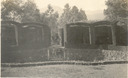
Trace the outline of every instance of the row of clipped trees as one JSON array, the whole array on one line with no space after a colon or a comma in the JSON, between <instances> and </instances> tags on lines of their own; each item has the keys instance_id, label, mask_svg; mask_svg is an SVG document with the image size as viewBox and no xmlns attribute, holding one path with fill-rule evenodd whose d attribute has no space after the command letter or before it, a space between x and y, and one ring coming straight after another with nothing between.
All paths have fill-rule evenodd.
<instances>
[{"instance_id":1,"label":"row of clipped trees","mask_svg":"<svg viewBox=\"0 0 128 78\"><path fill-rule=\"evenodd\" d=\"M60 14L56 11L55 11L51 5L48 5L47 10L44 12L40 12L40 11L37 7L37 6L33 0L25 0L27 1L19 0L3 0L1 3L1 17L3 21L14 21L23 23L24 22L35 22L42 23L47 25L51 28L52 32L52 44L59 44L60 37L59 37L58 33L58 29L59 27L63 28L65 24L80 21L87 21L87 17L85 11L81 9L79 9L75 6L72 7L68 4L65 5L62 14ZM128 1L126 0L108 0L104 3L106 3L107 9L104 10L104 13L106 17L105 19L108 20L115 22L113 21L118 21L123 22L123 25L127 26L128 14ZM125 32L128 30L124 29L124 33ZM122 28L124 28L123 26Z\"/></svg>"},{"instance_id":2,"label":"row of clipped trees","mask_svg":"<svg viewBox=\"0 0 128 78\"><path fill-rule=\"evenodd\" d=\"M1 15L2 21L14 21L23 23L26 22L33 22L42 23L47 25L51 28L52 32L51 30L52 36L52 44L58 44L59 42L58 27L62 27L63 26L68 22L72 22L84 20L84 21L87 20L86 14L85 13L83 9L79 10L76 6L70 7L69 4L67 4L64 6L64 10L62 14L60 16L58 12L54 10L52 6L49 4L46 11L44 12L40 12L40 11L37 7L37 6L33 0L25 0L27 1L19 0L3 0L1 3Z\"/></svg>"},{"instance_id":3,"label":"row of clipped trees","mask_svg":"<svg viewBox=\"0 0 128 78\"><path fill-rule=\"evenodd\" d=\"M106 18L107 20L115 22L118 21L116 28L116 37L117 45L128 45L127 38L128 34L127 36L128 32L128 28L127 30L128 24L127 26L128 22L128 0L107 0L105 3L107 7L108 8L104 10L104 13L106 16L105 20Z\"/></svg>"}]
</instances>

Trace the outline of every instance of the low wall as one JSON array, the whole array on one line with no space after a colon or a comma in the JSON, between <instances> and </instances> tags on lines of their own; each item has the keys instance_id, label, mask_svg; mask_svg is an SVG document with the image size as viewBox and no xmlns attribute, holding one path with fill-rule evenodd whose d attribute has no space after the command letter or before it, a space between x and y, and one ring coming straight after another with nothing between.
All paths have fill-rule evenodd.
<instances>
[{"instance_id":1,"label":"low wall","mask_svg":"<svg viewBox=\"0 0 128 78\"><path fill-rule=\"evenodd\" d=\"M109 50L102 50L102 54L104 55L104 61L117 61L115 60L123 61L121 60L126 61L128 60L128 58L127 60L128 52L128 51L123 51Z\"/></svg>"},{"instance_id":2,"label":"low wall","mask_svg":"<svg viewBox=\"0 0 128 78\"><path fill-rule=\"evenodd\" d=\"M47 50L45 47L44 49L36 50L31 50L33 49L29 50L25 50L11 51L2 52L1 55L1 62L4 63L14 63L17 62L15 63L19 62L17 63L28 62L32 62L47 61L48 60L47 51Z\"/></svg>"},{"instance_id":3,"label":"low wall","mask_svg":"<svg viewBox=\"0 0 128 78\"><path fill-rule=\"evenodd\" d=\"M103 60L104 59L104 55L103 55L101 50L95 49L66 49L65 54L65 60L75 60L86 61L90 61Z\"/></svg>"},{"instance_id":4,"label":"low wall","mask_svg":"<svg viewBox=\"0 0 128 78\"><path fill-rule=\"evenodd\" d=\"M128 46L117 46L109 45L108 48L110 50L123 51L127 51Z\"/></svg>"},{"instance_id":5,"label":"low wall","mask_svg":"<svg viewBox=\"0 0 128 78\"><path fill-rule=\"evenodd\" d=\"M91 62L106 61L127 61L128 51L123 51L109 50L93 49L78 49L57 48L49 49L49 50L45 48L44 49L36 50L26 50L22 51L24 50L6 52L2 52L1 62L4 63L16 63L31 62L35 62L50 61L87 61Z\"/></svg>"},{"instance_id":6,"label":"low wall","mask_svg":"<svg viewBox=\"0 0 128 78\"><path fill-rule=\"evenodd\" d=\"M58 54L57 49L54 49L54 52L56 52L55 55L56 53L55 57L53 56L52 55L50 56L54 57L55 60L58 61L58 60L61 61L63 60L68 61L127 61L128 51L124 50L125 51L112 50L108 50L94 49L73 49L69 48L71 49L67 48L69 49L65 48L67 49L61 49L61 50ZM58 57L61 56L60 58ZM53 60L52 58L50 59Z\"/></svg>"},{"instance_id":7,"label":"low wall","mask_svg":"<svg viewBox=\"0 0 128 78\"><path fill-rule=\"evenodd\" d=\"M66 60L77 60L92 61L119 61L124 60L122 61L127 61L128 51L121 51L111 50L107 50L93 49L67 49L65 53L66 53Z\"/></svg>"}]
</instances>

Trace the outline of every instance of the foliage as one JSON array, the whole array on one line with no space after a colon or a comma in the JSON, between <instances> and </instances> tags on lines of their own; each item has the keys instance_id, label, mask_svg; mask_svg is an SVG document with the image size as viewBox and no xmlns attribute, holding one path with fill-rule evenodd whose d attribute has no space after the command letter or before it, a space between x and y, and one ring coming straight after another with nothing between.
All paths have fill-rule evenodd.
<instances>
[{"instance_id":1,"label":"foliage","mask_svg":"<svg viewBox=\"0 0 128 78\"><path fill-rule=\"evenodd\" d=\"M38 9L37 9L36 5L32 0L28 0L25 2L24 2L21 0L6 0L2 2L2 6L1 13L2 15L1 16L2 20L11 21L26 22L35 22L39 21L40 14Z\"/></svg>"},{"instance_id":2,"label":"foliage","mask_svg":"<svg viewBox=\"0 0 128 78\"><path fill-rule=\"evenodd\" d=\"M21 4L24 3L20 0L5 0L7 1L2 1L1 4L1 16L2 20L5 20L8 21L6 20L11 21L21 21L21 12L22 14Z\"/></svg>"},{"instance_id":3,"label":"foliage","mask_svg":"<svg viewBox=\"0 0 128 78\"><path fill-rule=\"evenodd\" d=\"M36 5L32 0L27 0L27 3L26 1L22 7L21 7L23 12L21 16L22 16L22 20L20 21L25 22L40 22L40 14L39 10Z\"/></svg>"},{"instance_id":4,"label":"foliage","mask_svg":"<svg viewBox=\"0 0 128 78\"><path fill-rule=\"evenodd\" d=\"M106 19L108 19L114 21L119 21L127 17L128 17L128 1L126 0L108 0L106 1L107 9L104 10L104 14L106 15Z\"/></svg>"},{"instance_id":5,"label":"foliage","mask_svg":"<svg viewBox=\"0 0 128 78\"><path fill-rule=\"evenodd\" d=\"M107 9L104 10L104 14L106 15L106 19L107 19L114 22L117 21L119 22L116 24L116 37L117 45L127 45L127 35L128 31L127 28L128 14L128 1L126 0L108 0L106 1Z\"/></svg>"},{"instance_id":6,"label":"foliage","mask_svg":"<svg viewBox=\"0 0 128 78\"><path fill-rule=\"evenodd\" d=\"M115 33L116 37L116 41L117 45L123 46L127 46L128 45L127 38L128 31L127 30L127 26L126 25L124 26L116 26L116 35Z\"/></svg>"},{"instance_id":7,"label":"foliage","mask_svg":"<svg viewBox=\"0 0 128 78\"><path fill-rule=\"evenodd\" d=\"M6 1L2 1L2 6L1 11L2 15L1 16L2 20L7 21L11 21L24 22L22 23L27 22L35 22L42 23L48 25L51 29L52 38L53 42L57 43L58 41L58 33L57 29L58 31L57 27L58 23L57 22L59 16L58 12L55 12L51 5L48 5L48 9L43 13L40 13L40 12L33 0L28 0L24 1L20 0L4 0Z\"/></svg>"},{"instance_id":8,"label":"foliage","mask_svg":"<svg viewBox=\"0 0 128 78\"><path fill-rule=\"evenodd\" d=\"M41 23L42 21L45 25L46 24L52 28L56 28L53 26L57 26L57 20L59 15L58 12L54 12L54 10L51 5L48 5L48 9L43 13L41 15Z\"/></svg>"},{"instance_id":9,"label":"foliage","mask_svg":"<svg viewBox=\"0 0 128 78\"><path fill-rule=\"evenodd\" d=\"M59 16L58 12L55 12L51 5L48 5L48 9L43 13L40 13L40 12L33 0L28 0L24 1L20 0L4 0L6 1L2 1L1 12L2 15L1 16L2 20L6 21L10 21L25 22L37 22L42 23L47 25L51 28L52 40L54 45L55 42L55 44L59 42L58 29L58 25L63 26L68 23L79 21L83 21L87 20L87 17L85 13L82 9L80 10L75 6L74 5L71 9L70 6L67 4L65 5L64 12L61 16L60 19ZM58 22L58 18L59 20Z\"/></svg>"},{"instance_id":10,"label":"foliage","mask_svg":"<svg viewBox=\"0 0 128 78\"><path fill-rule=\"evenodd\" d=\"M64 11L61 16L59 20L59 25L60 27L64 27L65 24L79 21L86 21L87 19L87 17L84 11L84 10L81 9L80 11L76 6L73 6L72 8L68 5L70 4L66 4L64 7Z\"/></svg>"},{"instance_id":11,"label":"foliage","mask_svg":"<svg viewBox=\"0 0 128 78\"><path fill-rule=\"evenodd\" d=\"M52 44L58 44L59 40L58 34L58 30L57 25L58 25L57 21L59 16L58 12L55 12L51 5L48 5L48 9L43 13L41 15L41 22L42 22L47 25L51 28L52 42Z\"/></svg>"}]
</instances>

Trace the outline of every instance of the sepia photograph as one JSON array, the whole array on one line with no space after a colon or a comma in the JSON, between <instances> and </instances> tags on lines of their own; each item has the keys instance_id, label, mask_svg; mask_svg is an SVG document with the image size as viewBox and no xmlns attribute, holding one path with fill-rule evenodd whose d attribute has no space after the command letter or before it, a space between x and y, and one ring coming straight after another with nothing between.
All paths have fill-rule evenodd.
<instances>
[{"instance_id":1,"label":"sepia photograph","mask_svg":"<svg viewBox=\"0 0 128 78\"><path fill-rule=\"evenodd\" d=\"M128 17L128 0L1 0L1 42L1 77L30 77L53 78L128 78L128 57L127 59L128 53L127 49L128 47Z\"/></svg>"}]
</instances>

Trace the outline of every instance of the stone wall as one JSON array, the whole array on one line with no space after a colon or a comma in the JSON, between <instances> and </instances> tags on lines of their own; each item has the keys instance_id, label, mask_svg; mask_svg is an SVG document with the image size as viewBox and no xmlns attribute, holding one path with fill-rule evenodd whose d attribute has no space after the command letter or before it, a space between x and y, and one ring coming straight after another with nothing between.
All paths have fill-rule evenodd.
<instances>
[{"instance_id":1,"label":"stone wall","mask_svg":"<svg viewBox=\"0 0 128 78\"><path fill-rule=\"evenodd\" d=\"M128 51L123 51L109 50L102 50L102 54L104 55L104 61L127 61Z\"/></svg>"}]
</instances>

